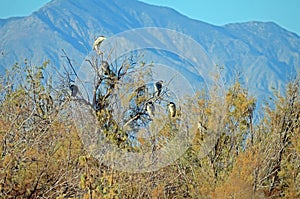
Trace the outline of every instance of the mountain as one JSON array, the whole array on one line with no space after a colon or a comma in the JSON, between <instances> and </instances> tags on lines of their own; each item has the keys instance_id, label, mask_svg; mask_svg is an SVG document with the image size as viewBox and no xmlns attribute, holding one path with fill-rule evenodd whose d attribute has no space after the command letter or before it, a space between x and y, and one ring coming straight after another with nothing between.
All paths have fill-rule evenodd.
<instances>
[{"instance_id":1,"label":"mountain","mask_svg":"<svg viewBox=\"0 0 300 199\"><path fill-rule=\"evenodd\" d=\"M112 36L118 33L135 28L150 27L158 27L167 28L188 35L201 45L215 64L224 67L223 77L225 82L232 82L235 74L241 74L241 79L250 92L260 98L271 93L273 87L281 90L290 79L299 70L300 38L297 34L290 32L271 22L253 22L229 24L222 26L216 26L186 17L174 10L169 8L150 5L136 0L61 0L54 0L28 17L11 18L6 20L0 20L0 48L3 52L0 58L0 73L16 62L20 62L26 58L35 64L39 64L46 60L51 60L51 64L59 68L67 62L62 56L61 48L66 51L75 65L79 65L90 50L95 37L101 35ZM186 74L193 74L189 70Z\"/></svg>"}]
</instances>

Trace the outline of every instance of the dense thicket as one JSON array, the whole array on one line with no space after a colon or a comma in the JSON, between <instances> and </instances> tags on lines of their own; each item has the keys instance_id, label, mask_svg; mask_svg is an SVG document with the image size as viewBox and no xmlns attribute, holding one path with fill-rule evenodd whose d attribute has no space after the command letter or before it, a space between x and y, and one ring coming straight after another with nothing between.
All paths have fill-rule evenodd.
<instances>
[{"instance_id":1,"label":"dense thicket","mask_svg":"<svg viewBox=\"0 0 300 199\"><path fill-rule=\"evenodd\" d=\"M40 67L25 65L17 65L1 78L0 86L0 198L7 198L300 198L300 139L299 122L300 116L299 75L292 80L286 88L284 96L275 92L274 97L264 104L257 114L260 118L259 122L254 123L253 118L256 100L248 94L247 90L237 81L226 90L224 96L220 96L218 85L211 89L210 98L205 97L205 94L199 94L196 104L189 105L193 113L197 114L195 123L201 123L200 127L190 128L196 135L184 155L168 166L155 172L137 173L121 172L100 163L87 152L76 129L71 111L71 104L74 99L67 86L63 83L54 85L43 73L46 63ZM111 119L109 109L95 109L95 113L99 119L99 124L105 128L106 136L122 148L130 151L139 150L137 146L128 145L120 145L128 138ZM98 102L102 102L101 107L108 107L110 102L109 94L101 96L97 93ZM212 146L204 145L205 139L211 134L217 134ZM169 132L174 130L172 123L165 125L164 132ZM113 81L103 80L103 83L108 84L114 89ZM113 129L116 134L111 135L109 129ZM170 135L162 133L161 137ZM142 148L144 140L140 140ZM126 70L122 75L126 77ZM121 77L114 80L119 81Z\"/></svg>"}]
</instances>

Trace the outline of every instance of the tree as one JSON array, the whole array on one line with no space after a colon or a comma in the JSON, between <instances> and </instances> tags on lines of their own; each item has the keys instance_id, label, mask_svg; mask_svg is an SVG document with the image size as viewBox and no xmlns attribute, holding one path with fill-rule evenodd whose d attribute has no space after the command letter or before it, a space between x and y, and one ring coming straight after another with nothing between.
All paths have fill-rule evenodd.
<instances>
[{"instance_id":1,"label":"tree","mask_svg":"<svg viewBox=\"0 0 300 199\"><path fill-rule=\"evenodd\" d=\"M66 197L79 194L76 181L79 169L78 165L78 158L84 151L80 141L72 123L69 119L69 111L66 103L60 104L58 98L49 90L45 86L43 73L47 63L40 67L27 65L26 61L24 65L15 65L12 71L2 78L1 86L0 117L0 130L1 148L0 175L1 197L7 198L14 197L21 198L25 197L32 198L44 197L51 198L56 197L63 193Z\"/></svg>"},{"instance_id":2,"label":"tree","mask_svg":"<svg viewBox=\"0 0 300 199\"><path fill-rule=\"evenodd\" d=\"M300 111L299 88L299 75L287 86L285 95L277 94L262 110L264 114L258 123L252 123L256 100L237 81L226 90L219 86L218 79L208 95L204 90L197 97L189 96L183 99L181 104L177 107L176 98L168 86L173 82L163 82L160 94L154 87L155 82L148 83L151 76L151 64L146 64L141 56L125 56L117 61L112 61L100 54L86 60L93 72L92 99L86 98L82 90L80 78L72 79L78 75L68 56L64 54L71 72L59 74L59 84L53 84L51 74L47 73L48 61L38 67L27 63L17 64L0 79L0 198L161 198L296 198L300 198L299 185L300 144L299 123ZM194 135L184 154L168 165L151 171L138 173L122 171L113 164L105 164L89 149L100 145L87 146L80 128L78 128L78 118L73 119L81 110L88 110L98 123L91 123L88 116L83 121L91 128L96 125L103 131L96 131L93 136L100 135L115 147L125 152L139 153L146 151L152 152L154 161L156 152L163 149L170 142L184 129L184 133ZM173 118L168 111L168 102L176 102L176 114ZM141 137L140 133L148 133L148 137ZM177 155L175 150L168 155ZM186 137L179 137L181 142ZM74 85L79 89L75 92Z\"/></svg>"},{"instance_id":3,"label":"tree","mask_svg":"<svg viewBox=\"0 0 300 199\"><path fill-rule=\"evenodd\" d=\"M261 154L264 158L262 161L262 168L260 168L258 176L259 176L257 187L259 190L263 190L267 196L278 197L299 197L299 190L296 188L299 184L299 166L299 154L297 148L299 143L296 141L299 136L299 116L300 112L299 87L299 73L298 76L287 86L285 95L283 96L278 93L275 96L274 103L275 107L272 108L272 104L265 107L265 116L259 128L257 142Z\"/></svg>"}]
</instances>

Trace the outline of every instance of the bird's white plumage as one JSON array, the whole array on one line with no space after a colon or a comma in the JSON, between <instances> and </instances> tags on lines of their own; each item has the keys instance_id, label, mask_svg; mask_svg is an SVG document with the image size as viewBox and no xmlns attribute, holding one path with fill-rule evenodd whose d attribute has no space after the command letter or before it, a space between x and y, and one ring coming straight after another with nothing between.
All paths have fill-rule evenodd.
<instances>
[{"instance_id":1,"label":"bird's white plumage","mask_svg":"<svg viewBox=\"0 0 300 199\"><path fill-rule=\"evenodd\" d=\"M148 102L146 105L146 109L148 114L151 118L154 117L155 111L155 107L153 103L154 102Z\"/></svg>"},{"instance_id":2,"label":"bird's white plumage","mask_svg":"<svg viewBox=\"0 0 300 199\"><path fill-rule=\"evenodd\" d=\"M96 51L98 54L100 51L100 46L102 42L106 39L104 36L101 36L99 37L94 41L92 49Z\"/></svg>"},{"instance_id":3,"label":"bird's white plumage","mask_svg":"<svg viewBox=\"0 0 300 199\"><path fill-rule=\"evenodd\" d=\"M171 102L170 102L168 106L170 114L171 117L175 117L176 113L176 107L175 103Z\"/></svg>"},{"instance_id":4,"label":"bird's white plumage","mask_svg":"<svg viewBox=\"0 0 300 199\"><path fill-rule=\"evenodd\" d=\"M71 96L74 97L77 95L78 91L78 87L76 85L72 84L73 85L69 85L71 86L69 87L71 91Z\"/></svg>"}]
</instances>

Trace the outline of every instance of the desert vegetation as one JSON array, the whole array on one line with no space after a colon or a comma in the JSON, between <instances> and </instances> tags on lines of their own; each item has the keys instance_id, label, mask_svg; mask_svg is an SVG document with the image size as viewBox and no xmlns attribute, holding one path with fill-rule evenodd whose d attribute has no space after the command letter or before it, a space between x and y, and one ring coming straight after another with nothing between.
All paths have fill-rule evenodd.
<instances>
[{"instance_id":1,"label":"desert vegetation","mask_svg":"<svg viewBox=\"0 0 300 199\"><path fill-rule=\"evenodd\" d=\"M300 100L299 96L300 76L296 75L287 86L284 94L274 91L274 95L257 111L255 97L249 95L247 89L237 80L224 91L220 92L217 74L215 78L216 83L207 97L207 93L199 91L192 99L187 98L181 110L186 108L193 117L186 116L178 108L176 114L169 115L168 108L160 118L156 119L150 111L152 102L156 108L167 107L167 103L176 99L167 88L158 95L157 90L149 91L143 79L134 75L134 67L143 67L148 65L141 60L125 59L121 64L107 70L104 65L113 65L107 60L91 59L87 61L95 75L94 91L91 102L81 97L76 83L71 79L71 73L61 74L58 82L52 82L51 74L47 73L48 61L39 66L31 65L27 61L17 64L4 75L0 80L0 198L7 198L300 198L300 133L299 129L300 109ZM186 131L194 134L184 154L168 165L148 172L132 172L115 169L113 165L105 165L87 149L84 135L76 124L78 118L74 118L74 108L80 106L89 107L105 140L125 152L138 153L145 150L156 151L166 145L179 131L178 123L184 122L184 117L188 118L189 127ZM161 126L159 134L148 138L133 138L140 128L153 128L159 125ZM124 117L117 121L113 114L116 102L121 103L122 107L126 107ZM146 77L152 72L143 70L139 77ZM260 119L254 123L254 114ZM70 61L68 66L74 69Z\"/></svg>"}]
</instances>

